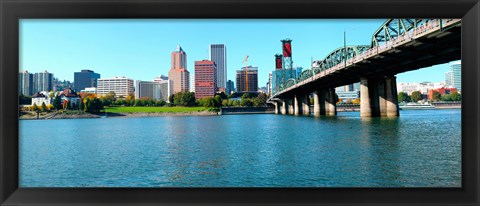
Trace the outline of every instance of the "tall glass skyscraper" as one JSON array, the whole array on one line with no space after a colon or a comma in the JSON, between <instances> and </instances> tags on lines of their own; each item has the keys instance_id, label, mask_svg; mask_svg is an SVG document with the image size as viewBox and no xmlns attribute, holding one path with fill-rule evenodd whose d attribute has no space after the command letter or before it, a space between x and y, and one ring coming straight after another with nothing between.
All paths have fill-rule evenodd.
<instances>
[{"instance_id":1,"label":"tall glass skyscraper","mask_svg":"<svg viewBox=\"0 0 480 206\"><path fill-rule=\"evenodd\" d=\"M462 90L461 85L461 64L459 63L455 64L452 64L451 66L451 70L453 73L453 86L459 91L461 91Z\"/></svg>"},{"instance_id":2,"label":"tall glass skyscraper","mask_svg":"<svg viewBox=\"0 0 480 206\"><path fill-rule=\"evenodd\" d=\"M446 86L451 86L455 88L459 91L461 91L461 63L455 63L450 65L450 71L445 73L445 82Z\"/></svg>"},{"instance_id":3,"label":"tall glass skyscraper","mask_svg":"<svg viewBox=\"0 0 480 206\"><path fill-rule=\"evenodd\" d=\"M215 62L217 67L216 66L217 79L216 81L217 87L226 88L227 75L226 56L226 46L223 44L211 44L209 48L210 58L210 60Z\"/></svg>"}]
</instances>

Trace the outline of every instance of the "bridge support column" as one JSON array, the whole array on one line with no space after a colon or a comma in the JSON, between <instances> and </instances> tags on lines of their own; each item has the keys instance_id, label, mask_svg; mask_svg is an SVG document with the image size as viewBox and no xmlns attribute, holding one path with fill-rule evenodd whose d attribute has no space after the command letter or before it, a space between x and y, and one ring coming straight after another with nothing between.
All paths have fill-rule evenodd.
<instances>
[{"instance_id":1,"label":"bridge support column","mask_svg":"<svg viewBox=\"0 0 480 206\"><path fill-rule=\"evenodd\" d=\"M281 100L281 104L280 111L282 115L286 115L287 113L287 101L285 100Z\"/></svg>"},{"instance_id":2,"label":"bridge support column","mask_svg":"<svg viewBox=\"0 0 480 206\"><path fill-rule=\"evenodd\" d=\"M364 78L361 78L360 83L360 116L363 117L371 117L372 115L372 101L370 97L370 87L368 79Z\"/></svg>"},{"instance_id":3,"label":"bridge support column","mask_svg":"<svg viewBox=\"0 0 480 206\"><path fill-rule=\"evenodd\" d=\"M276 102L273 102L274 106L274 110L275 114L279 114L280 112L280 107L279 109L280 105L280 103L278 101L274 101Z\"/></svg>"},{"instance_id":4,"label":"bridge support column","mask_svg":"<svg viewBox=\"0 0 480 206\"><path fill-rule=\"evenodd\" d=\"M306 116L310 115L310 101L309 96L311 95L307 94L303 96L302 101L303 99L302 103L302 107L303 115L308 115Z\"/></svg>"},{"instance_id":5,"label":"bridge support column","mask_svg":"<svg viewBox=\"0 0 480 206\"><path fill-rule=\"evenodd\" d=\"M318 91L314 91L314 112L314 116L318 116L325 115L325 96L323 90L316 90Z\"/></svg>"},{"instance_id":6,"label":"bridge support column","mask_svg":"<svg viewBox=\"0 0 480 206\"><path fill-rule=\"evenodd\" d=\"M396 84L396 77L394 76L387 76L385 80L386 82L385 86L386 88L386 116L389 117L395 117L399 116L398 97L397 89Z\"/></svg>"},{"instance_id":7,"label":"bridge support column","mask_svg":"<svg viewBox=\"0 0 480 206\"><path fill-rule=\"evenodd\" d=\"M385 86L386 86L384 78L377 80L378 99L378 104L379 116L384 117L382 116L387 116L387 112L386 103L387 102L386 97L386 90Z\"/></svg>"},{"instance_id":8,"label":"bridge support column","mask_svg":"<svg viewBox=\"0 0 480 206\"><path fill-rule=\"evenodd\" d=\"M375 78L368 79L362 78L361 81L360 93L361 98L360 107L360 113L361 117L372 117L379 116L383 117L390 116L398 116L398 106L396 86L396 81L394 75L393 77Z\"/></svg>"},{"instance_id":9,"label":"bridge support column","mask_svg":"<svg viewBox=\"0 0 480 206\"><path fill-rule=\"evenodd\" d=\"M293 99L290 98L285 100L288 102L287 112L289 115L293 115L294 113L294 104Z\"/></svg>"},{"instance_id":10,"label":"bridge support column","mask_svg":"<svg viewBox=\"0 0 480 206\"><path fill-rule=\"evenodd\" d=\"M322 89L318 91L315 91L314 96L314 115L316 116L320 116L324 115L333 116L337 114L336 107L335 89Z\"/></svg>"},{"instance_id":11,"label":"bridge support column","mask_svg":"<svg viewBox=\"0 0 480 206\"><path fill-rule=\"evenodd\" d=\"M325 95L325 115L330 116L334 116L337 114L336 105L336 100L335 89L331 88L324 91Z\"/></svg>"},{"instance_id":12,"label":"bridge support column","mask_svg":"<svg viewBox=\"0 0 480 206\"><path fill-rule=\"evenodd\" d=\"M297 115L301 115L302 113L302 109L301 105L302 101L303 101L301 96L295 95L294 98L294 114Z\"/></svg>"}]
</instances>

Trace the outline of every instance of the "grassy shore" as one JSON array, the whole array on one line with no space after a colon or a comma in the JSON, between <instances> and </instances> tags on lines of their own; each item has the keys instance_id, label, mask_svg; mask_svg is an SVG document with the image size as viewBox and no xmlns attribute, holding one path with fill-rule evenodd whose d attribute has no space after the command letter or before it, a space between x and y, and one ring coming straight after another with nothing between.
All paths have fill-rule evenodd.
<instances>
[{"instance_id":1,"label":"grassy shore","mask_svg":"<svg viewBox=\"0 0 480 206\"><path fill-rule=\"evenodd\" d=\"M204 107L134 107L136 106L128 107L123 107L119 106L121 107L105 107L105 111L109 113L178 113L180 112L185 113L196 112L200 112L208 110L208 108Z\"/></svg>"}]
</instances>

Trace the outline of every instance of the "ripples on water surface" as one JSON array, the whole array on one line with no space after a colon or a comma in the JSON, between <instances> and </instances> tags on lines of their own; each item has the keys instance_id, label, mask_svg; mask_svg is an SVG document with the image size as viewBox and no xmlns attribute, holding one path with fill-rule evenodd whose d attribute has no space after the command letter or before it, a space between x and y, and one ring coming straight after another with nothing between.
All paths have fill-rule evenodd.
<instances>
[{"instance_id":1,"label":"ripples on water surface","mask_svg":"<svg viewBox=\"0 0 480 206\"><path fill-rule=\"evenodd\" d=\"M20 120L20 187L27 187L310 187L461 187L461 110L407 110L401 112L400 118L379 118L361 119L358 112L339 113L338 117L315 117L271 115L242 115L126 118L47 120Z\"/></svg>"}]
</instances>

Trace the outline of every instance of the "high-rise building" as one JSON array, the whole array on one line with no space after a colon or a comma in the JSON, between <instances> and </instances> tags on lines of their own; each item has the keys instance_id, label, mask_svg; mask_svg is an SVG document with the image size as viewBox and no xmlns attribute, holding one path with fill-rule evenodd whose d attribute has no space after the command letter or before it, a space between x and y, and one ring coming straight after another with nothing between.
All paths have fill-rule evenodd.
<instances>
[{"instance_id":1,"label":"high-rise building","mask_svg":"<svg viewBox=\"0 0 480 206\"><path fill-rule=\"evenodd\" d=\"M34 93L42 91L52 91L53 89L53 74L46 71L42 72L33 74L33 84L32 91L30 92Z\"/></svg>"},{"instance_id":2,"label":"high-rise building","mask_svg":"<svg viewBox=\"0 0 480 206\"><path fill-rule=\"evenodd\" d=\"M461 64L459 61L458 63L454 63L450 65L450 71L446 72L445 75L445 85L447 86L456 88L457 90L461 92Z\"/></svg>"},{"instance_id":3,"label":"high-rise building","mask_svg":"<svg viewBox=\"0 0 480 206\"><path fill-rule=\"evenodd\" d=\"M173 84L173 94L180 92L189 92L190 90L190 85L189 70L188 72L187 67L186 60L187 56L183 49L178 45L175 51L172 52L171 57L171 68L168 75L169 80L171 80Z\"/></svg>"},{"instance_id":4,"label":"high-rise building","mask_svg":"<svg viewBox=\"0 0 480 206\"><path fill-rule=\"evenodd\" d=\"M100 77L100 74L93 72L95 71L89 70L81 70L81 72L75 72L74 75L74 87L77 92L83 90L85 90L85 88L93 87L97 87L97 81Z\"/></svg>"},{"instance_id":5,"label":"high-rise building","mask_svg":"<svg viewBox=\"0 0 480 206\"><path fill-rule=\"evenodd\" d=\"M113 92L115 93L115 97L126 97L130 94L134 94L134 82L133 80L126 77L111 77L113 78L108 78L98 79L97 82L97 94L100 95L105 95L111 93L109 92Z\"/></svg>"},{"instance_id":6,"label":"high-rise building","mask_svg":"<svg viewBox=\"0 0 480 206\"><path fill-rule=\"evenodd\" d=\"M21 94L25 96L32 96L33 94L33 74L29 73L28 71L24 71L19 73L19 94Z\"/></svg>"},{"instance_id":7,"label":"high-rise building","mask_svg":"<svg viewBox=\"0 0 480 206\"><path fill-rule=\"evenodd\" d=\"M242 69L236 71L236 78L237 92L257 92L258 90L258 67L256 67L248 66L248 70L244 67L240 68Z\"/></svg>"},{"instance_id":8,"label":"high-rise building","mask_svg":"<svg viewBox=\"0 0 480 206\"><path fill-rule=\"evenodd\" d=\"M148 97L155 100L159 100L161 99L168 102L168 98L171 94L169 88L170 90L170 81L168 80L163 80L157 81L157 79L153 81L145 81L137 80L135 86L135 98L138 99L146 97Z\"/></svg>"},{"instance_id":9,"label":"high-rise building","mask_svg":"<svg viewBox=\"0 0 480 206\"><path fill-rule=\"evenodd\" d=\"M267 89L267 93L271 95L272 93L272 72L269 72L268 76Z\"/></svg>"},{"instance_id":10,"label":"high-rise building","mask_svg":"<svg viewBox=\"0 0 480 206\"><path fill-rule=\"evenodd\" d=\"M211 44L209 48L210 58L210 60L215 62L216 66L216 73L217 79L216 81L217 87L226 88L227 74L226 50L226 46L223 44Z\"/></svg>"},{"instance_id":11,"label":"high-rise building","mask_svg":"<svg viewBox=\"0 0 480 206\"><path fill-rule=\"evenodd\" d=\"M458 88L456 89L461 92L462 88L461 83L461 63L454 63L456 64L452 64L450 70L451 68L452 73L453 85L454 88Z\"/></svg>"},{"instance_id":12,"label":"high-rise building","mask_svg":"<svg viewBox=\"0 0 480 206\"><path fill-rule=\"evenodd\" d=\"M160 84L160 98L158 99L162 99L166 101L167 102L169 102L169 98L173 93L173 85L172 81L168 79L168 77L161 75L160 77L156 77L153 81L159 84Z\"/></svg>"},{"instance_id":13,"label":"high-rise building","mask_svg":"<svg viewBox=\"0 0 480 206\"><path fill-rule=\"evenodd\" d=\"M232 93L235 92L235 88L234 83L232 80L228 80L226 86L226 93L227 95Z\"/></svg>"},{"instance_id":14,"label":"high-rise building","mask_svg":"<svg viewBox=\"0 0 480 206\"><path fill-rule=\"evenodd\" d=\"M449 72L445 72L445 85L449 87L452 87L453 85L453 72L451 71L447 71Z\"/></svg>"},{"instance_id":15,"label":"high-rise building","mask_svg":"<svg viewBox=\"0 0 480 206\"><path fill-rule=\"evenodd\" d=\"M214 61L204 60L200 61L195 61L195 98L212 97L214 96L217 90L217 76L216 65Z\"/></svg>"}]
</instances>

